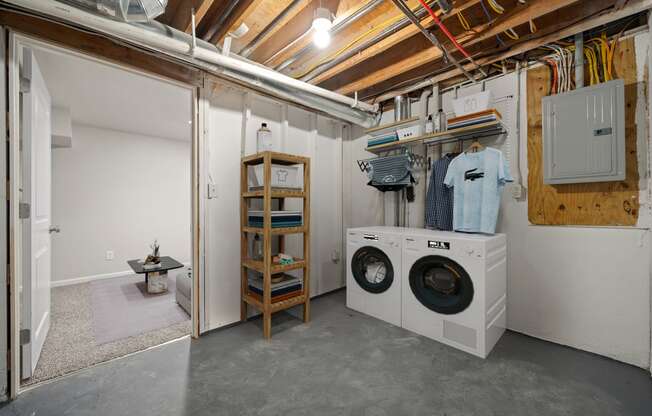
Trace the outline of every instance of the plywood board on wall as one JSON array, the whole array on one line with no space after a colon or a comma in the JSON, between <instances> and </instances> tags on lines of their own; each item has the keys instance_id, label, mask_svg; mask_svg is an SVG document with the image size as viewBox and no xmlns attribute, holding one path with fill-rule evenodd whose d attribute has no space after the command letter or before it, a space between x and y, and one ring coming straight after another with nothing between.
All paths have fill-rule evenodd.
<instances>
[{"instance_id":1,"label":"plywood board on wall","mask_svg":"<svg viewBox=\"0 0 652 416\"><path fill-rule=\"evenodd\" d=\"M529 187L528 216L531 224L548 225L595 225L599 226L636 225L639 212L639 176L637 154L637 137L636 114L638 83L647 81L638 81L634 39L630 38L619 42L615 50L613 74L615 78L625 79L626 161L626 177L625 181L558 185L547 185L543 184L542 135L542 98L550 92L550 69L546 66L532 68L527 74L528 148L528 183Z\"/></svg>"}]
</instances>

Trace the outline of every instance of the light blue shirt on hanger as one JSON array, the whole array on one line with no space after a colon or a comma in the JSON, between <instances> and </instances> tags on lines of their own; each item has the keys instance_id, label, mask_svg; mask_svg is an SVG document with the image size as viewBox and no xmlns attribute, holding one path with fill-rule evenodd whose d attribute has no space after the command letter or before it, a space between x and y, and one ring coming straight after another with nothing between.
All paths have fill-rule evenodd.
<instances>
[{"instance_id":1,"label":"light blue shirt on hanger","mask_svg":"<svg viewBox=\"0 0 652 416\"><path fill-rule=\"evenodd\" d=\"M493 148L486 148L478 153L462 153L451 161L444 181L445 185L454 188L454 203L453 226L454 231L494 234L495 231L502 191L506 183L512 181L508 164L501 151Z\"/></svg>"}]
</instances>

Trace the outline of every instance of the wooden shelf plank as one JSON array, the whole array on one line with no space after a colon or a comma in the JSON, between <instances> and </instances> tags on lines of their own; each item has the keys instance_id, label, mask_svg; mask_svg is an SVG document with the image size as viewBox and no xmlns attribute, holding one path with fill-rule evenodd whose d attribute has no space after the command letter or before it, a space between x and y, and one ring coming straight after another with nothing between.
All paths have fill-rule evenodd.
<instances>
[{"instance_id":1,"label":"wooden shelf plank","mask_svg":"<svg viewBox=\"0 0 652 416\"><path fill-rule=\"evenodd\" d=\"M444 132L432 133L390 143L375 146L367 147L366 150L373 153L388 151L399 148L403 146L421 143L431 143L468 135L488 133L495 131L498 135L500 130L505 130L504 124L500 120L452 130L448 130Z\"/></svg>"},{"instance_id":2,"label":"wooden shelf plank","mask_svg":"<svg viewBox=\"0 0 652 416\"><path fill-rule=\"evenodd\" d=\"M248 156L247 156L242 159L242 163L246 165L254 165L263 163L265 154L268 153L271 155L271 159L273 164L285 165L290 165L305 164L309 163L309 158L305 157L281 153L275 152L263 152Z\"/></svg>"},{"instance_id":3,"label":"wooden shelf plank","mask_svg":"<svg viewBox=\"0 0 652 416\"><path fill-rule=\"evenodd\" d=\"M262 302L261 302L252 296L247 293L242 296L242 300L248 304L249 304L257 308L262 311L263 310L263 306Z\"/></svg>"},{"instance_id":4,"label":"wooden shelf plank","mask_svg":"<svg viewBox=\"0 0 652 416\"><path fill-rule=\"evenodd\" d=\"M392 123L379 126L365 130L365 134L371 135L375 135L375 133L380 132L384 130L392 129L394 130L403 126L411 124L419 120L419 116L415 116L410 118Z\"/></svg>"},{"instance_id":5,"label":"wooden shelf plank","mask_svg":"<svg viewBox=\"0 0 652 416\"><path fill-rule=\"evenodd\" d=\"M302 304L306 302L306 296L303 294L294 297L277 302L271 304L271 308L272 312L275 312L283 310Z\"/></svg>"},{"instance_id":6,"label":"wooden shelf plank","mask_svg":"<svg viewBox=\"0 0 652 416\"><path fill-rule=\"evenodd\" d=\"M271 198L306 198L305 192L297 190L291 190L273 189L271 193ZM247 191L242 193L242 197L247 198L264 198L264 190L255 190L253 191Z\"/></svg>"},{"instance_id":7,"label":"wooden shelf plank","mask_svg":"<svg viewBox=\"0 0 652 416\"><path fill-rule=\"evenodd\" d=\"M302 293L295 296L279 301L271 303L271 311L272 313L287 309L299 305L306 303L306 296ZM253 306L262 311L263 309L263 303L255 297L248 293L246 293L242 298L243 301Z\"/></svg>"},{"instance_id":8,"label":"wooden shelf plank","mask_svg":"<svg viewBox=\"0 0 652 416\"><path fill-rule=\"evenodd\" d=\"M300 234L308 232L307 227L303 226L296 227L286 227L272 228L272 235ZM243 232L251 233L264 234L264 228L245 226L242 228Z\"/></svg>"},{"instance_id":9,"label":"wooden shelf plank","mask_svg":"<svg viewBox=\"0 0 652 416\"><path fill-rule=\"evenodd\" d=\"M271 268L271 273L274 274L294 270L302 269L306 267L306 262L302 259L295 259L294 263L285 265L277 264L273 264ZM249 269L264 273L264 265L263 261L250 259L245 259L242 263L243 266Z\"/></svg>"}]
</instances>

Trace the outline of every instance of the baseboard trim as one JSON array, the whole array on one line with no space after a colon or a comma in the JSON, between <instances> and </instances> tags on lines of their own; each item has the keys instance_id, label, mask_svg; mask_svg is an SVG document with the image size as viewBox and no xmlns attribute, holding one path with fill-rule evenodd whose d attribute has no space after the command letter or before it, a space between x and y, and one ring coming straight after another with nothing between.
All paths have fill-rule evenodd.
<instances>
[{"instance_id":1,"label":"baseboard trim","mask_svg":"<svg viewBox=\"0 0 652 416\"><path fill-rule=\"evenodd\" d=\"M55 281L51 281L51 287L58 287L71 285L106 279L110 278L121 277L134 274L133 270L125 270L125 271L85 276L74 278Z\"/></svg>"},{"instance_id":2,"label":"baseboard trim","mask_svg":"<svg viewBox=\"0 0 652 416\"><path fill-rule=\"evenodd\" d=\"M77 284L117 277L122 277L134 274L133 270L126 270L117 272L85 276L74 278L55 281L51 281L51 288ZM186 267L190 267L190 262L181 262Z\"/></svg>"}]
</instances>

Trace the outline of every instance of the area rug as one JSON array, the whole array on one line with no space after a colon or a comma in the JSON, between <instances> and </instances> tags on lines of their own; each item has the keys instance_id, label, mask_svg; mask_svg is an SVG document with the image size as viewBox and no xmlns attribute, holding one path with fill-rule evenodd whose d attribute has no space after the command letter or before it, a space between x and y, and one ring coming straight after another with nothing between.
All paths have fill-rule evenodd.
<instances>
[{"instance_id":1,"label":"area rug","mask_svg":"<svg viewBox=\"0 0 652 416\"><path fill-rule=\"evenodd\" d=\"M96 281L90 284L91 300L95 340L97 344L104 344L157 329L167 327L189 319L188 314L175 302L175 275L171 274L168 280L168 292L161 294L147 294L144 277L135 275Z\"/></svg>"}]
</instances>

